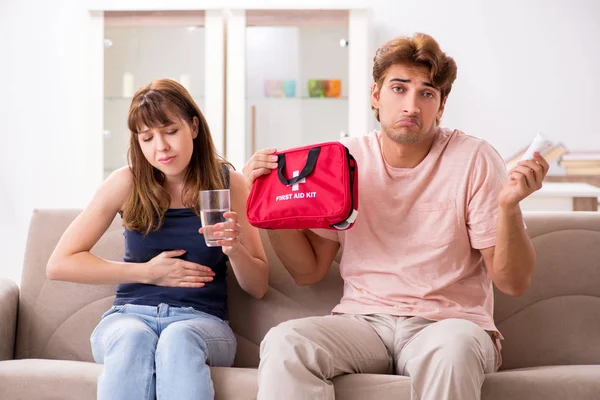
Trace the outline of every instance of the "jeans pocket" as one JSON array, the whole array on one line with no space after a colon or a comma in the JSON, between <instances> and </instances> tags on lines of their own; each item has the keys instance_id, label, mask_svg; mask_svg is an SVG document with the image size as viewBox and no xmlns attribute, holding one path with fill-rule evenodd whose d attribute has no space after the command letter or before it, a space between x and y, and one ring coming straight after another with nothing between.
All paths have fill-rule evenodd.
<instances>
[{"instance_id":1,"label":"jeans pocket","mask_svg":"<svg viewBox=\"0 0 600 400\"><path fill-rule=\"evenodd\" d=\"M116 305L118 306L113 306L102 315L101 320L115 313L124 311L127 305Z\"/></svg>"},{"instance_id":2,"label":"jeans pocket","mask_svg":"<svg viewBox=\"0 0 600 400\"><path fill-rule=\"evenodd\" d=\"M116 306L112 306L105 312L103 314L100 319L100 321L93 331L90 337L90 340L93 340L100 324L105 318L113 314L124 311L126 305L118 305Z\"/></svg>"},{"instance_id":3,"label":"jeans pocket","mask_svg":"<svg viewBox=\"0 0 600 400\"><path fill-rule=\"evenodd\" d=\"M94 360L98 363L103 363L104 353L104 339L101 332L105 331L101 327L106 323L105 319L111 315L123 312L127 305L118 305L116 306L111 306L102 316L99 322L95 328L90 336L90 342L93 356Z\"/></svg>"},{"instance_id":4,"label":"jeans pocket","mask_svg":"<svg viewBox=\"0 0 600 400\"><path fill-rule=\"evenodd\" d=\"M189 313L202 317L211 318L219 321L223 321L222 319L214 315L201 311L198 310L193 307L181 307L181 310L185 312Z\"/></svg>"}]
</instances>

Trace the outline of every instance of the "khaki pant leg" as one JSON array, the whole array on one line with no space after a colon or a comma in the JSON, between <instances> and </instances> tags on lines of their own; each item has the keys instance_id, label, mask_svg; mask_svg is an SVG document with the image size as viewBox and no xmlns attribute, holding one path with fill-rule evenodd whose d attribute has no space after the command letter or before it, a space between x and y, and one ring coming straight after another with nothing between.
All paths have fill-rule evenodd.
<instances>
[{"instance_id":1,"label":"khaki pant leg","mask_svg":"<svg viewBox=\"0 0 600 400\"><path fill-rule=\"evenodd\" d=\"M389 373L393 371L393 362L390 351L391 344L386 345L377 331L393 332L394 321L390 316L381 320L374 316L331 315L333 316L315 317L287 321L271 329L261 343L259 373L258 400L334 399L334 387L330 380L336 376L347 373Z\"/></svg>"},{"instance_id":2,"label":"khaki pant leg","mask_svg":"<svg viewBox=\"0 0 600 400\"><path fill-rule=\"evenodd\" d=\"M496 351L492 340L487 332L472 322L460 319L450 319L434 322L418 317L405 319L399 319L396 332L395 351L396 373L411 377L412 400L479 400L485 373L495 372L496 367Z\"/></svg>"}]
</instances>

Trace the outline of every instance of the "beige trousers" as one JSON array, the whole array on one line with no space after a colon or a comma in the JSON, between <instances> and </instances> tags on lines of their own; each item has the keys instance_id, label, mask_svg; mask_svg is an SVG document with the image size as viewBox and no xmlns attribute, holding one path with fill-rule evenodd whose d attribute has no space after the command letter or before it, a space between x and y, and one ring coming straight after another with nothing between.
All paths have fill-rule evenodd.
<instances>
[{"instance_id":1,"label":"beige trousers","mask_svg":"<svg viewBox=\"0 0 600 400\"><path fill-rule=\"evenodd\" d=\"M459 319L451 319L435 322L418 317L400 317L378 314L374 315L336 315L298 319L285 322L270 330L261 344L258 400L334 399L334 388L330 379L341 374L358 373L388 374L393 373L411 377L411 399L416 400L480 400L484 374L495 371L497 358L495 347L489 334L472 322Z\"/></svg>"}]
</instances>

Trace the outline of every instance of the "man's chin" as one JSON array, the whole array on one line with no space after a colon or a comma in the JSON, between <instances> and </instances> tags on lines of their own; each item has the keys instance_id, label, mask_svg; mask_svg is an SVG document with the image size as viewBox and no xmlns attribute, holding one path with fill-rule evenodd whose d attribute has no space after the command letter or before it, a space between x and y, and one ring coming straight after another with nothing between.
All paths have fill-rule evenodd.
<instances>
[{"instance_id":1,"label":"man's chin","mask_svg":"<svg viewBox=\"0 0 600 400\"><path fill-rule=\"evenodd\" d=\"M426 132L421 132L419 128L399 127L401 128L395 128L391 130L384 129L384 132L388 138L399 144L418 144L422 142L427 140L433 136L435 130L431 130Z\"/></svg>"},{"instance_id":2,"label":"man's chin","mask_svg":"<svg viewBox=\"0 0 600 400\"><path fill-rule=\"evenodd\" d=\"M427 135L425 134L413 132L402 129L403 130L395 130L391 132L386 132L386 135L392 140L397 143L402 144L417 144L421 142L427 138Z\"/></svg>"}]
</instances>

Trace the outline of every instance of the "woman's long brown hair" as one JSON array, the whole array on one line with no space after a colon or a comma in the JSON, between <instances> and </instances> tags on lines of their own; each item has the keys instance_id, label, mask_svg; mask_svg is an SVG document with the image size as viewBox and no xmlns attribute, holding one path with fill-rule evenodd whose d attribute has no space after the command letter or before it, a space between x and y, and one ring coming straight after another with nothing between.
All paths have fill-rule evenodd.
<instances>
[{"instance_id":1,"label":"woman's long brown hair","mask_svg":"<svg viewBox=\"0 0 600 400\"><path fill-rule=\"evenodd\" d=\"M140 88L134 95L128 114L128 127L131 133L128 154L129 167L133 175L133 187L123 207L123 221L125 228L147 234L158 229L162 226L165 214L171 203L171 198L164 186L165 175L150 164L143 154L139 144L138 137L141 128L158 128L174 123L173 118L178 118L193 128L194 116L198 121L198 133L193 142L193 152L185 174L182 201L185 206L192 209L199 215L199 190L225 189L225 181L222 164L229 164L218 156L205 118L187 90L177 82L167 79L160 79L152 82Z\"/></svg>"}]
</instances>

